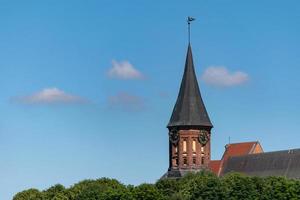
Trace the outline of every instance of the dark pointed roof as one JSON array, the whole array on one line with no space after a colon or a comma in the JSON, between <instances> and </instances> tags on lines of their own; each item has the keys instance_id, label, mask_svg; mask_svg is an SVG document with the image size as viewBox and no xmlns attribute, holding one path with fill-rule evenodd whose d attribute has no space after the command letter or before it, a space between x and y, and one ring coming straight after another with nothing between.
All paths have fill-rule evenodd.
<instances>
[{"instance_id":1,"label":"dark pointed roof","mask_svg":"<svg viewBox=\"0 0 300 200\"><path fill-rule=\"evenodd\" d=\"M191 47L189 43L187 53L184 73L180 88L179 94L170 120L168 126L168 128L180 126L202 126L211 127L213 126L210 120L201 96L196 76L194 67Z\"/></svg>"}]
</instances>

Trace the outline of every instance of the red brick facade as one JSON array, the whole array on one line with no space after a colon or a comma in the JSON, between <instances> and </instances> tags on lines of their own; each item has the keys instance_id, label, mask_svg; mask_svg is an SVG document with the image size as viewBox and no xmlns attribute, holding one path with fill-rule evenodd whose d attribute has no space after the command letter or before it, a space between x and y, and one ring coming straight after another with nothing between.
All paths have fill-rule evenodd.
<instances>
[{"instance_id":1,"label":"red brick facade","mask_svg":"<svg viewBox=\"0 0 300 200\"><path fill-rule=\"evenodd\" d=\"M170 163L169 170L198 170L202 169L207 168L210 160L210 132L208 132L208 142L203 146L199 141L200 130L191 129L187 130L178 130L179 139L177 143L169 142L170 148Z\"/></svg>"}]
</instances>

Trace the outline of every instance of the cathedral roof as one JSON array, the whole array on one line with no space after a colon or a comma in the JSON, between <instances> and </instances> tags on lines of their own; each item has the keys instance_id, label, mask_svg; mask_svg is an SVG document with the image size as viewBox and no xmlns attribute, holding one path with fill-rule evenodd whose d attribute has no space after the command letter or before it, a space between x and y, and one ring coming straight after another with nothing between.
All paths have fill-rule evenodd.
<instances>
[{"instance_id":1,"label":"cathedral roof","mask_svg":"<svg viewBox=\"0 0 300 200\"><path fill-rule=\"evenodd\" d=\"M284 176L288 178L295 178L300 179L300 149L295 149L291 150L288 150L255 154L251 154L240 156L229 157L221 173L223 175L230 172L237 172L252 176Z\"/></svg>"},{"instance_id":2,"label":"cathedral roof","mask_svg":"<svg viewBox=\"0 0 300 200\"><path fill-rule=\"evenodd\" d=\"M185 65L184 73L181 84L179 93L176 104L175 104L171 118L168 125L168 128L180 126L198 126L213 127L213 126L210 120L204 104L201 96L194 67L192 53L191 45L189 43L188 47Z\"/></svg>"},{"instance_id":3,"label":"cathedral roof","mask_svg":"<svg viewBox=\"0 0 300 200\"><path fill-rule=\"evenodd\" d=\"M227 144L225 148L226 148L222 158L222 160L227 160L229 157L236 156L251 154L255 153L256 148L259 144L259 146L261 150L260 152L259 150L259 154L262 150L263 151L258 141L253 141L255 142L249 142L235 143Z\"/></svg>"}]
</instances>

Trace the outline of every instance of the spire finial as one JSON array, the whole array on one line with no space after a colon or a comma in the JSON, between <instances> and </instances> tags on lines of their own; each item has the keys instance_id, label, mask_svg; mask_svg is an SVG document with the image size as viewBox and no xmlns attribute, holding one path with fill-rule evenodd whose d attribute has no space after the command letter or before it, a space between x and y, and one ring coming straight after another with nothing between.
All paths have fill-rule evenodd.
<instances>
[{"instance_id":1,"label":"spire finial","mask_svg":"<svg viewBox=\"0 0 300 200\"><path fill-rule=\"evenodd\" d=\"M187 20L188 24L188 41L190 45L190 26L191 22L195 20L195 18L188 16Z\"/></svg>"}]
</instances>

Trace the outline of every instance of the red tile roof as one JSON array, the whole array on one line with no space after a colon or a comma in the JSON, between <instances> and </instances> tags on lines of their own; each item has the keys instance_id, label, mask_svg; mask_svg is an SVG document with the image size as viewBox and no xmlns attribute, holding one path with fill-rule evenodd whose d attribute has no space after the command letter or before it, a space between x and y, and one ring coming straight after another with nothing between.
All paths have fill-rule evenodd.
<instances>
[{"instance_id":1,"label":"red tile roof","mask_svg":"<svg viewBox=\"0 0 300 200\"><path fill-rule=\"evenodd\" d=\"M258 143L257 141L255 142L247 142L239 143L227 144L226 147L225 151L223 155L222 160L227 160L228 158L229 157L243 155L251 154L255 147Z\"/></svg>"},{"instance_id":2,"label":"red tile roof","mask_svg":"<svg viewBox=\"0 0 300 200\"><path fill-rule=\"evenodd\" d=\"M209 166L208 166L211 171L215 174L218 175L219 173L220 166L221 162L221 160L212 160L209 162Z\"/></svg>"}]
</instances>

